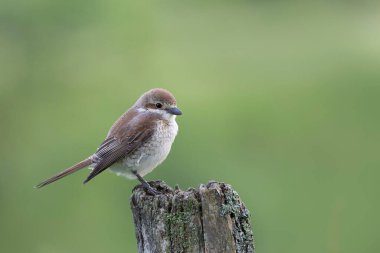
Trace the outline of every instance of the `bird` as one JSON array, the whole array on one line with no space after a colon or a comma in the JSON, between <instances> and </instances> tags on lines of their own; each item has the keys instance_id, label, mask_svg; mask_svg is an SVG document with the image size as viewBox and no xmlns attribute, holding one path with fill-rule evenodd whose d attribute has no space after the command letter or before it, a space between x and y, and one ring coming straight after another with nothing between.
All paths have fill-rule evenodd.
<instances>
[{"instance_id":1,"label":"bird","mask_svg":"<svg viewBox=\"0 0 380 253\"><path fill-rule=\"evenodd\" d=\"M137 179L141 182L141 186L150 194L157 195L161 193L153 188L143 177L154 169L166 159L171 149L173 143L178 132L178 125L175 117L183 114L177 106L176 98L167 90L160 88L155 88L146 92L136 101L134 105L125 112L119 118L111 127L105 139L91 156L36 185L35 188L41 188L82 169L88 167L92 170L83 183L87 183L102 172L109 169L118 175L126 177L130 179Z\"/></svg>"}]
</instances>

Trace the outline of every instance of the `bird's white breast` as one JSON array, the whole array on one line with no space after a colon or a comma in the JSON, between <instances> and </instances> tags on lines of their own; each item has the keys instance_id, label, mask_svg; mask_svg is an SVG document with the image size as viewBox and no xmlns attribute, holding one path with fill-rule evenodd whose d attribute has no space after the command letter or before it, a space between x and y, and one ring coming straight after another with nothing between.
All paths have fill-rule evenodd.
<instances>
[{"instance_id":1,"label":"bird's white breast","mask_svg":"<svg viewBox=\"0 0 380 253\"><path fill-rule=\"evenodd\" d=\"M173 143L178 131L178 126L175 120L174 116L171 120L163 120L157 121L157 127L155 132L151 138L144 144L121 161L114 164L110 167L111 171L115 172L117 175L121 175L133 179L137 177L133 173L134 170L142 176L146 175L166 159L170 151L172 144Z\"/></svg>"}]
</instances>

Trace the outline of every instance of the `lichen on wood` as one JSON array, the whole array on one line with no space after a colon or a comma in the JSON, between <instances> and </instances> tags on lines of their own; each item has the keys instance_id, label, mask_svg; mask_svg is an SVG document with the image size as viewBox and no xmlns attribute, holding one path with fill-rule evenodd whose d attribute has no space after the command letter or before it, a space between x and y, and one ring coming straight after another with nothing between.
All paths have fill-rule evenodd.
<instances>
[{"instance_id":1,"label":"lichen on wood","mask_svg":"<svg viewBox=\"0 0 380 253\"><path fill-rule=\"evenodd\" d=\"M182 191L177 188L174 190L161 181L148 182L163 194L152 196L139 187L135 188L131 198L131 206L135 225L135 229L139 253L161 252L184 253L221 252L254 253L254 244L249 212L241 201L239 195L228 184L213 182L200 186L197 190L193 189Z\"/></svg>"}]
</instances>

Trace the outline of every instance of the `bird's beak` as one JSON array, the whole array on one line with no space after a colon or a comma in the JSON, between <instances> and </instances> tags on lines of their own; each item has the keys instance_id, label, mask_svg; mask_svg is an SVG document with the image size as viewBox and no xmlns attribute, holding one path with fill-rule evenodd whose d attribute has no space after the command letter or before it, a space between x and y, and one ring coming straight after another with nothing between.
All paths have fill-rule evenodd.
<instances>
[{"instance_id":1,"label":"bird's beak","mask_svg":"<svg viewBox=\"0 0 380 253\"><path fill-rule=\"evenodd\" d=\"M171 114L176 115L182 115L181 109L180 111L177 107L170 107L172 108L167 108L166 111Z\"/></svg>"}]
</instances>

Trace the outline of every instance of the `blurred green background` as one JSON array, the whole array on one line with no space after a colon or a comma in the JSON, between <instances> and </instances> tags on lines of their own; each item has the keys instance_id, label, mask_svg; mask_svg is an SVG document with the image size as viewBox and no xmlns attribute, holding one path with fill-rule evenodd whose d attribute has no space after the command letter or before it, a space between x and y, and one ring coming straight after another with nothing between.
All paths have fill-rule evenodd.
<instances>
[{"instance_id":1,"label":"blurred green background","mask_svg":"<svg viewBox=\"0 0 380 253\"><path fill-rule=\"evenodd\" d=\"M380 4L368 1L299 2L295 1L172 1L0 0L0 116L1 144L0 211L0 252L58 253L63 252L136 252L136 244L129 202L130 190L139 182L126 180L106 172L85 186L81 185L89 171L83 171L41 190L32 189L36 183L86 157L96 150L113 122L146 90L156 87L168 88L175 95L184 115L178 118L180 131L170 155L164 164L147 176L148 180L162 179L172 186L179 184L183 189L213 180L223 181L233 185L251 211L258 252L272 253L279 252L380 252L379 186L380 98Z\"/></svg>"}]
</instances>

